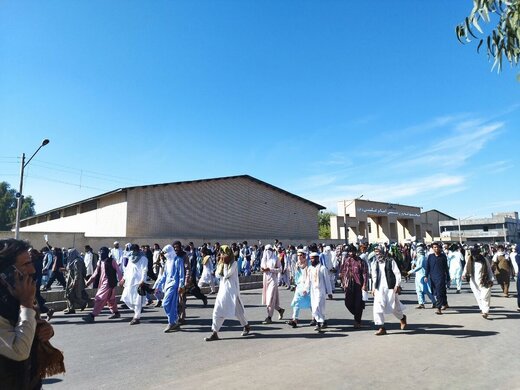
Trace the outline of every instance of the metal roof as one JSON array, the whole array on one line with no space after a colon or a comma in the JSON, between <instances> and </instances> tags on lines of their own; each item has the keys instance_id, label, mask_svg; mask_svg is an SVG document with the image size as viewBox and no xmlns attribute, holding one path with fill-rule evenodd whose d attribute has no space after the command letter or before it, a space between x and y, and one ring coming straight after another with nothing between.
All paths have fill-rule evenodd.
<instances>
[{"instance_id":1,"label":"metal roof","mask_svg":"<svg viewBox=\"0 0 520 390\"><path fill-rule=\"evenodd\" d=\"M123 187L89 198L73 203L53 209L23 219L22 221L24 221L43 215L75 206L111 195L116 193L143 188L164 186L188 184L224 180L230 180L242 178L256 183L262 185L311 205L320 210L326 209L326 207L313 202L275 186L255 178L249 175L237 175L235 176L231 176L212 178L187 181L172 182L137 186Z\"/></svg>"}]
</instances>

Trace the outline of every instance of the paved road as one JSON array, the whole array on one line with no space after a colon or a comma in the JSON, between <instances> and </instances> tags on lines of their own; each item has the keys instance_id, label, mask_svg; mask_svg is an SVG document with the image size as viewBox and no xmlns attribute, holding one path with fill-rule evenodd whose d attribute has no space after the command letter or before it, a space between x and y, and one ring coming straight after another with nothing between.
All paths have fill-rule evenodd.
<instances>
[{"instance_id":1,"label":"paved road","mask_svg":"<svg viewBox=\"0 0 520 390\"><path fill-rule=\"evenodd\" d=\"M450 309L441 316L435 315L432 309L417 310L413 283L407 283L401 297L407 308L409 327L402 332L395 317L387 316L388 336L375 337L370 304L364 312L365 328L357 331L352 328L353 318L343 305L341 292L335 292L334 299L326 304L330 325L324 334L316 334L308 325L293 329L279 321L267 326L260 323L265 317L265 308L260 305L261 290L243 291L246 314L253 328L252 335L246 338L240 337L241 327L237 321L227 321L220 333L221 341L209 343L202 341L210 332L213 297L208 307L203 307L200 301L189 299L188 322L180 332L169 334L161 332L167 323L162 309L147 309L139 326L128 326L131 314L125 310L120 320L108 321L106 311L92 324L84 324L79 315L65 316L58 313L52 321L56 332L53 344L65 352L67 374L46 380L44 389L233 389L288 388L350 389L367 388L382 389L520 389L520 322L520 313L516 312L516 298L502 298L496 285L493 290L491 315L488 320L482 318L467 284L460 295L449 292ZM289 310L292 293L281 289L281 305ZM310 312L303 312L304 319L310 318Z\"/></svg>"}]
</instances>

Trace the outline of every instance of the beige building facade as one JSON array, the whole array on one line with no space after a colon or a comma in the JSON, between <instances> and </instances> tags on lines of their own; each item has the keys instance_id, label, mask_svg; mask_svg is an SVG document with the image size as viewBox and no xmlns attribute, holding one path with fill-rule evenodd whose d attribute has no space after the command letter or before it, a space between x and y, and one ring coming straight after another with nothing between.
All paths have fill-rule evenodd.
<instances>
[{"instance_id":1,"label":"beige building facade","mask_svg":"<svg viewBox=\"0 0 520 390\"><path fill-rule=\"evenodd\" d=\"M371 243L400 242L412 241L416 239L416 236L422 237L421 228L421 214L420 207L411 206L366 200L362 199L356 199L352 200L338 201L338 216L331 217L331 239L345 239L345 231L347 231L347 238L349 242L365 241Z\"/></svg>"},{"instance_id":2,"label":"beige building facade","mask_svg":"<svg viewBox=\"0 0 520 390\"><path fill-rule=\"evenodd\" d=\"M264 239L279 238L299 240L315 240L318 235L318 212L325 207L247 175L123 188L34 216L21 221L20 233L76 233L85 237L135 237L160 239L161 238L194 238L198 241L235 238Z\"/></svg>"}]
</instances>

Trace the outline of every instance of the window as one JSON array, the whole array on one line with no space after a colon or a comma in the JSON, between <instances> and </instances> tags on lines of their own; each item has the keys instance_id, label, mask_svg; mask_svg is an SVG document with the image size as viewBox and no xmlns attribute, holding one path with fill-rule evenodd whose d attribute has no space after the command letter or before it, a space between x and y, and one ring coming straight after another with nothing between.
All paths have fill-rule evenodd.
<instances>
[{"instance_id":1,"label":"window","mask_svg":"<svg viewBox=\"0 0 520 390\"><path fill-rule=\"evenodd\" d=\"M368 233L371 234L372 232L371 226L371 222L369 222L367 223L368 229ZM519 234L520 236L520 233Z\"/></svg>"}]
</instances>

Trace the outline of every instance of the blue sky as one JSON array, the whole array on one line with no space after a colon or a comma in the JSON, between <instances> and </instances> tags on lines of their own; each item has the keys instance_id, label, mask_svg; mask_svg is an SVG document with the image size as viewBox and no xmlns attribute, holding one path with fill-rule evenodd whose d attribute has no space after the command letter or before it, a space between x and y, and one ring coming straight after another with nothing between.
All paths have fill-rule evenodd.
<instances>
[{"instance_id":1,"label":"blue sky","mask_svg":"<svg viewBox=\"0 0 520 390\"><path fill-rule=\"evenodd\" d=\"M367 199L434 208L456 217L485 216L493 212L519 210L520 83L515 78L520 69L505 65L502 74L493 73L485 53L476 54L476 44L460 45L453 29L471 11L472 1L289 1L130 1L1 1L0 5L0 130L4 147L0 153L0 179L18 187L20 153L32 154L44 137L51 140L27 167L23 192L34 197L38 213L125 186L248 174L321 204L335 213L337 201L363 195Z\"/></svg>"}]
</instances>

